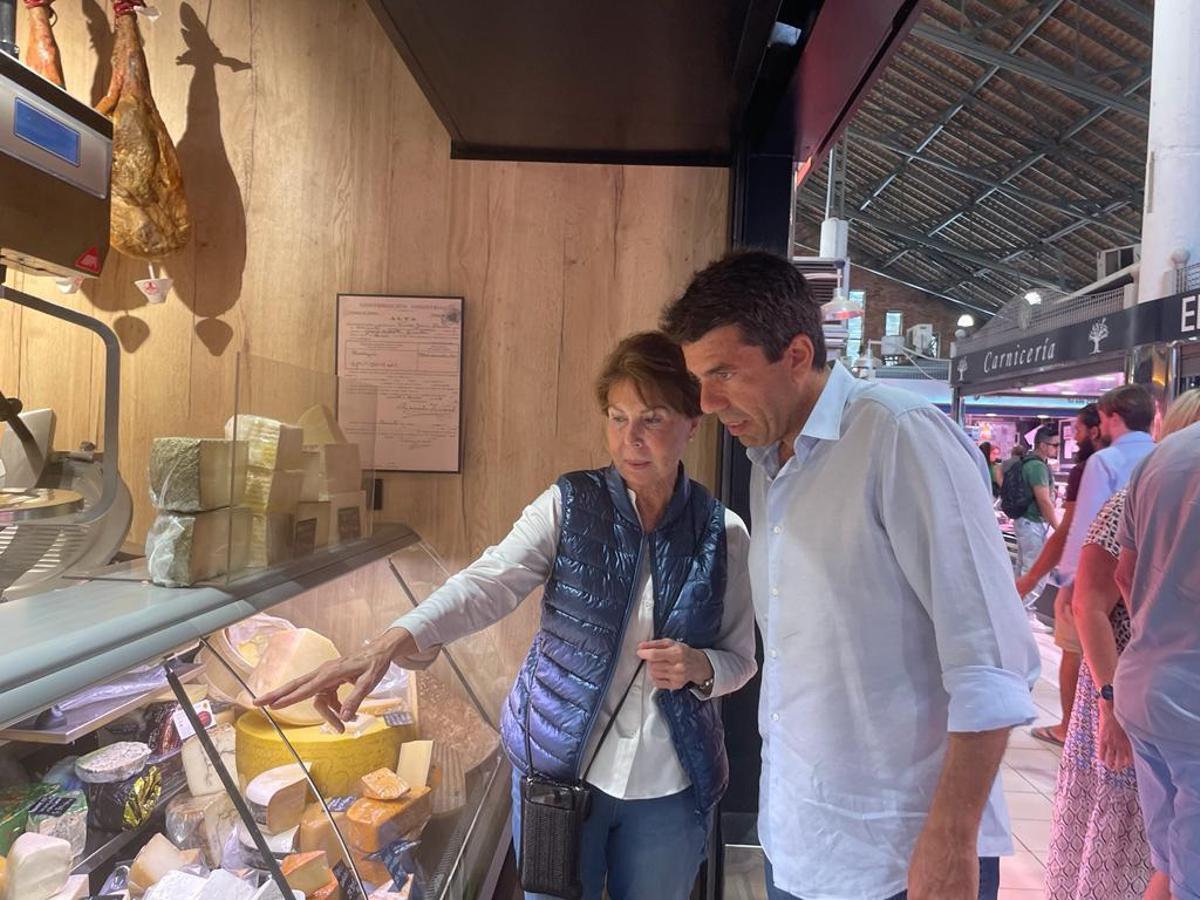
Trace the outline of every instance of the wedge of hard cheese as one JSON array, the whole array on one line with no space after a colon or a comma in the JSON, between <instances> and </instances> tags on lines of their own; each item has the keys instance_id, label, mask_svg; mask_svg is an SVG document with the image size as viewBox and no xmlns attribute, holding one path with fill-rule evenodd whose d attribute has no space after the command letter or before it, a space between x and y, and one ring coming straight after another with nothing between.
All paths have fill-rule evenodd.
<instances>
[{"instance_id":1,"label":"wedge of hard cheese","mask_svg":"<svg viewBox=\"0 0 1200 900\"><path fill-rule=\"evenodd\" d=\"M294 854L285 858L280 865L280 869L289 886L295 890L303 891L307 896L322 888L334 877L324 851L319 850Z\"/></svg>"},{"instance_id":2,"label":"wedge of hard cheese","mask_svg":"<svg viewBox=\"0 0 1200 900\"><path fill-rule=\"evenodd\" d=\"M246 442L248 446L248 461L250 466L281 470L298 470L302 468L303 429L273 419L253 415L243 414L230 418L225 424L225 434L227 438Z\"/></svg>"},{"instance_id":3,"label":"wedge of hard cheese","mask_svg":"<svg viewBox=\"0 0 1200 900\"><path fill-rule=\"evenodd\" d=\"M272 566L286 561L292 558L295 520L293 515L286 513L268 513L263 515L253 515L251 523L251 535L248 559L248 565L255 567Z\"/></svg>"},{"instance_id":4,"label":"wedge of hard cheese","mask_svg":"<svg viewBox=\"0 0 1200 900\"><path fill-rule=\"evenodd\" d=\"M304 771L299 765L291 764L268 770L255 777L246 787L245 798L257 823L273 835L295 828L299 825L311 793Z\"/></svg>"},{"instance_id":5,"label":"wedge of hard cheese","mask_svg":"<svg viewBox=\"0 0 1200 900\"><path fill-rule=\"evenodd\" d=\"M15 840L7 856L7 885L5 897L14 900L47 900L63 889L67 882L72 860L72 851L69 842L63 839L34 833L24 833Z\"/></svg>"},{"instance_id":6,"label":"wedge of hard cheese","mask_svg":"<svg viewBox=\"0 0 1200 900\"><path fill-rule=\"evenodd\" d=\"M149 486L152 504L158 509L180 512L200 512L237 504L244 488L249 447L244 443L218 438L165 437L155 439L151 446L149 469Z\"/></svg>"},{"instance_id":7,"label":"wedge of hard cheese","mask_svg":"<svg viewBox=\"0 0 1200 900\"><path fill-rule=\"evenodd\" d=\"M349 839L356 849L364 853L374 853L423 826L431 816L430 788L426 787L414 788L402 799L394 801L385 801L361 798L352 805L348 811Z\"/></svg>"},{"instance_id":8,"label":"wedge of hard cheese","mask_svg":"<svg viewBox=\"0 0 1200 900\"><path fill-rule=\"evenodd\" d=\"M132 896L139 897L163 879L169 873L200 862L201 853L200 849L180 850L163 834L157 832L137 854L130 868L128 879L128 886Z\"/></svg>"},{"instance_id":9,"label":"wedge of hard cheese","mask_svg":"<svg viewBox=\"0 0 1200 900\"><path fill-rule=\"evenodd\" d=\"M433 742L429 740L408 741L401 746L397 768L397 775L412 787L428 786L433 749Z\"/></svg>"},{"instance_id":10,"label":"wedge of hard cheese","mask_svg":"<svg viewBox=\"0 0 1200 900\"><path fill-rule=\"evenodd\" d=\"M304 475L302 471L292 471L276 470L252 466L247 469L246 483L242 504L258 516L267 513L294 513L300 501Z\"/></svg>"},{"instance_id":11,"label":"wedge of hard cheese","mask_svg":"<svg viewBox=\"0 0 1200 900\"><path fill-rule=\"evenodd\" d=\"M395 772L389 769L381 768L363 775L360 781L360 792L363 797L379 800L398 800L410 791L410 785Z\"/></svg>"},{"instance_id":12,"label":"wedge of hard cheese","mask_svg":"<svg viewBox=\"0 0 1200 900\"><path fill-rule=\"evenodd\" d=\"M352 802L351 798L332 798L327 801L333 820L329 818L319 802L312 803L306 809L300 824L299 841L300 852L324 851L332 866L346 859L335 830L340 831L345 840L348 833L347 811Z\"/></svg>"},{"instance_id":13,"label":"wedge of hard cheese","mask_svg":"<svg viewBox=\"0 0 1200 900\"><path fill-rule=\"evenodd\" d=\"M299 418L297 424L302 428L304 445L321 445L347 442L347 438L338 423L336 417L328 407L321 405L317 405L306 410Z\"/></svg>"},{"instance_id":14,"label":"wedge of hard cheese","mask_svg":"<svg viewBox=\"0 0 1200 900\"><path fill-rule=\"evenodd\" d=\"M151 579L154 583L167 586L188 586L200 581L245 568L250 534L250 512L242 508L227 508L193 514L161 512L150 527L146 539L146 564Z\"/></svg>"},{"instance_id":15,"label":"wedge of hard cheese","mask_svg":"<svg viewBox=\"0 0 1200 900\"><path fill-rule=\"evenodd\" d=\"M334 495L360 490L362 477L361 461L357 444L325 444L314 447L306 447L304 451L303 482L301 499L306 501L325 500Z\"/></svg>"},{"instance_id":16,"label":"wedge of hard cheese","mask_svg":"<svg viewBox=\"0 0 1200 900\"><path fill-rule=\"evenodd\" d=\"M183 743L181 754L189 791L194 798L223 792L224 788L219 776L196 736L192 736ZM235 732L233 725L223 724L209 729L208 735L219 755L219 759L229 775L236 781Z\"/></svg>"}]
</instances>

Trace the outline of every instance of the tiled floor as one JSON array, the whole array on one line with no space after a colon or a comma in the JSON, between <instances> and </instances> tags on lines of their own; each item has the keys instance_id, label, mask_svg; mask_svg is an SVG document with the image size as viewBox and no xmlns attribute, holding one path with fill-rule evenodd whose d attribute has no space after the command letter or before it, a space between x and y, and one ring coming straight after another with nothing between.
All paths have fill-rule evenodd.
<instances>
[{"instance_id":1,"label":"tiled floor","mask_svg":"<svg viewBox=\"0 0 1200 900\"><path fill-rule=\"evenodd\" d=\"M1000 900L1042 900L1043 871L1049 838L1052 805L1059 761L1058 749L1031 737L1027 727L1013 731L1002 769L1002 774L1017 850L1016 856L1002 859ZM749 848L730 848L725 852L726 900L766 900L761 851ZM1042 675L1032 695L1039 710L1038 724L1052 724L1059 721L1058 672L1060 653L1049 636L1038 634L1037 638L1042 657Z\"/></svg>"},{"instance_id":2,"label":"tiled floor","mask_svg":"<svg viewBox=\"0 0 1200 900\"><path fill-rule=\"evenodd\" d=\"M1032 738L1027 727L1012 733L1003 765L1002 774L1018 855L1001 860L1001 900L1040 900L1043 896L1043 871L1049 838L1052 806L1060 754L1057 748ZM1042 660L1042 675L1032 695L1039 710L1038 724L1054 724L1060 720L1060 703L1058 693L1058 667L1061 654L1050 636L1037 634Z\"/></svg>"}]
</instances>

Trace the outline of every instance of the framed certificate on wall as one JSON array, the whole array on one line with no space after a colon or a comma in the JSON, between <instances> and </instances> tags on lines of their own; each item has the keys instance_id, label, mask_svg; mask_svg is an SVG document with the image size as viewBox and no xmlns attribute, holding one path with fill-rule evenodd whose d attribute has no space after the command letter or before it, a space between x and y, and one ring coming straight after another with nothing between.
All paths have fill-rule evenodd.
<instances>
[{"instance_id":1,"label":"framed certificate on wall","mask_svg":"<svg viewBox=\"0 0 1200 900\"><path fill-rule=\"evenodd\" d=\"M460 472L462 467L462 399L463 297L343 294L337 295L336 370L338 377L338 421L348 438L359 443L364 467L383 472Z\"/></svg>"}]
</instances>

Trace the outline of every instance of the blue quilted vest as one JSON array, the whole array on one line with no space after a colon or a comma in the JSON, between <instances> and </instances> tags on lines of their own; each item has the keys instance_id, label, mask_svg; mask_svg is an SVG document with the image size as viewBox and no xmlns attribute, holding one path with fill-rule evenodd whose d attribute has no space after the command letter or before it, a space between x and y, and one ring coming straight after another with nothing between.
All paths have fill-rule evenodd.
<instances>
[{"instance_id":1,"label":"blue quilted vest","mask_svg":"<svg viewBox=\"0 0 1200 900\"><path fill-rule=\"evenodd\" d=\"M638 578L644 555L649 555L655 602L655 638L671 638L698 649L713 647L721 630L726 580L725 508L685 475L681 465L675 491L658 528L645 534L616 468L570 473L558 479L563 508L556 558L543 595L541 625L502 712L502 732L506 751L516 770L572 783L580 778L588 761L583 758L590 734L608 724L600 721L602 702L608 692L628 621L637 601ZM694 787L698 813L705 816L717 803L728 785L728 764L718 703L699 701L689 689L655 693L683 768Z\"/></svg>"}]
</instances>

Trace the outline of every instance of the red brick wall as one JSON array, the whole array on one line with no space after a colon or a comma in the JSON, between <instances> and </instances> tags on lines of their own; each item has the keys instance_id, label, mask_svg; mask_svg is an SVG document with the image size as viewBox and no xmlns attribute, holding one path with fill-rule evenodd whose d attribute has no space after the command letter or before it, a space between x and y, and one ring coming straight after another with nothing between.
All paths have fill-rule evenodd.
<instances>
[{"instance_id":1,"label":"red brick wall","mask_svg":"<svg viewBox=\"0 0 1200 900\"><path fill-rule=\"evenodd\" d=\"M940 340L940 356L948 357L950 343L954 338L957 320L964 310L923 292L856 267L852 267L850 289L866 290L864 336L871 340L879 340L884 334L886 312L897 309L903 313L903 330L922 323L931 323Z\"/></svg>"}]
</instances>

